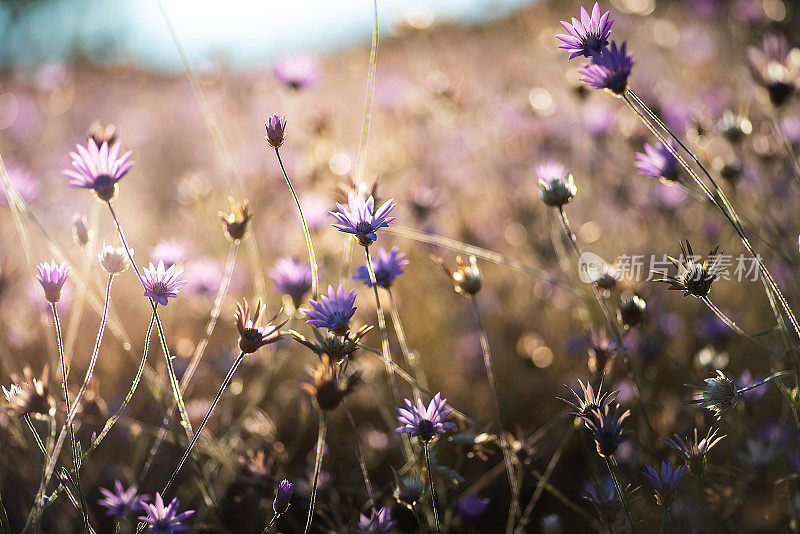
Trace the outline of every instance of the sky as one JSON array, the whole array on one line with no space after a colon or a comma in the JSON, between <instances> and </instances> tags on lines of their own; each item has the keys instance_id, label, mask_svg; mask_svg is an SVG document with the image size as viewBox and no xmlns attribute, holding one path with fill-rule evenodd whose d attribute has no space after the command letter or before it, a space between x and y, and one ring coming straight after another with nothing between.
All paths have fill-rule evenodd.
<instances>
[{"instance_id":1,"label":"sky","mask_svg":"<svg viewBox=\"0 0 800 534\"><path fill-rule=\"evenodd\" d=\"M373 6L371 0L163 0L164 7L192 61L199 66L221 60L233 68L245 69L257 67L278 57L304 52L322 54L349 46L368 42L371 34ZM158 0L52 0L39 3L12 22L7 8L0 2L0 60L4 65L36 66L68 58L76 49L98 61L132 60L146 67L166 71L183 69L159 8ZM532 0L379 0L378 6L381 31L384 35L391 32L397 21L411 18L423 25L444 20L454 20L475 23L505 15Z\"/></svg>"}]
</instances>

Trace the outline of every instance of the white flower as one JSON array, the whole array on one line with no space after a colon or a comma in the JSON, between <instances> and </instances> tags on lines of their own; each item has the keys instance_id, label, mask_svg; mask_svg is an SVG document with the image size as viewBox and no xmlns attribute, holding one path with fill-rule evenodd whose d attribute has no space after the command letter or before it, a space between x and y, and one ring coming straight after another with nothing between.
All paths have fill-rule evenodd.
<instances>
[{"instance_id":1,"label":"white flower","mask_svg":"<svg viewBox=\"0 0 800 534\"><path fill-rule=\"evenodd\" d=\"M124 247L115 248L104 243L101 251L98 255L99 260L104 270L113 276L121 273L128 269L129 265L128 256ZM130 249L131 257L134 253L134 250Z\"/></svg>"}]
</instances>

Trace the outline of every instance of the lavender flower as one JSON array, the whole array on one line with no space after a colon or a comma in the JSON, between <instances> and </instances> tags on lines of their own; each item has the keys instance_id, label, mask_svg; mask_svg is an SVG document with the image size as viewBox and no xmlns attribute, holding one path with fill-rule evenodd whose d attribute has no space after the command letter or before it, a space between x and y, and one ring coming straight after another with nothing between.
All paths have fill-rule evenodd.
<instances>
[{"instance_id":1,"label":"lavender flower","mask_svg":"<svg viewBox=\"0 0 800 534\"><path fill-rule=\"evenodd\" d=\"M299 310L311 318L308 323L319 328L325 328L337 335L345 335L349 330L349 323L356 310L355 303L356 293L355 289L345 294L345 288L340 284L336 292L330 284L327 295L322 295L319 301L309 299L310 309L305 308Z\"/></svg>"},{"instance_id":2,"label":"lavender flower","mask_svg":"<svg viewBox=\"0 0 800 534\"><path fill-rule=\"evenodd\" d=\"M601 520L606 525L611 525L616 522L617 518L623 507L617 495L615 485L612 478L608 477L601 482L593 479L586 486L583 498L586 500L596 509Z\"/></svg>"},{"instance_id":3,"label":"lavender flower","mask_svg":"<svg viewBox=\"0 0 800 534\"><path fill-rule=\"evenodd\" d=\"M70 269L66 262L58 266L53 259L49 264L46 262L42 263L37 267L38 273L36 277L43 289L46 300L51 303L57 303L61 298L62 288L69 275Z\"/></svg>"},{"instance_id":4,"label":"lavender flower","mask_svg":"<svg viewBox=\"0 0 800 534\"><path fill-rule=\"evenodd\" d=\"M764 36L762 48L750 47L747 52L748 65L754 80L765 89L771 103L776 107L780 107L788 103L797 92L800 81L800 50L794 48L790 49L785 37L772 34Z\"/></svg>"},{"instance_id":5,"label":"lavender flower","mask_svg":"<svg viewBox=\"0 0 800 534\"><path fill-rule=\"evenodd\" d=\"M396 408L399 414L396 419L402 424L394 431L398 433L411 433L412 436L417 437L426 442L431 441L436 435L444 433L447 429L455 427L454 423L444 421L452 410L446 408L446 399L441 399L441 393L437 393L426 408L420 398L415 406L409 399L404 399L406 408Z\"/></svg>"},{"instance_id":6,"label":"lavender flower","mask_svg":"<svg viewBox=\"0 0 800 534\"><path fill-rule=\"evenodd\" d=\"M239 347L244 354L250 354L255 352L261 347L275 342L282 338L284 334L278 330L285 322L279 325L273 324L278 315L265 322L266 306L259 301L256 305L255 311L251 318L248 302L245 300L238 304L234 316L237 328L240 336L239 343Z\"/></svg>"},{"instance_id":7,"label":"lavender flower","mask_svg":"<svg viewBox=\"0 0 800 534\"><path fill-rule=\"evenodd\" d=\"M108 510L106 514L111 517L127 518L130 513L137 514L145 511L142 501L146 501L149 497L147 495L137 496L138 487L135 483L126 490L120 481L116 480L114 484L114 489L110 490L100 487L100 491L105 497L97 502Z\"/></svg>"},{"instance_id":8,"label":"lavender flower","mask_svg":"<svg viewBox=\"0 0 800 534\"><path fill-rule=\"evenodd\" d=\"M671 153L666 146L660 143L657 148L645 142L644 147L644 153L635 153L636 160L635 165L639 170L639 174L660 178L669 181L677 181L679 174L679 168L677 159Z\"/></svg>"},{"instance_id":9,"label":"lavender flower","mask_svg":"<svg viewBox=\"0 0 800 534\"><path fill-rule=\"evenodd\" d=\"M265 124L266 132L265 138L272 147L276 149L283 145L285 135L286 119L282 116L275 114L269 116Z\"/></svg>"},{"instance_id":10,"label":"lavender flower","mask_svg":"<svg viewBox=\"0 0 800 534\"><path fill-rule=\"evenodd\" d=\"M183 265L186 259L188 247L185 243L177 240L162 240L155 246L150 255L153 262L163 261L166 268L175 265Z\"/></svg>"},{"instance_id":11,"label":"lavender flower","mask_svg":"<svg viewBox=\"0 0 800 534\"><path fill-rule=\"evenodd\" d=\"M274 268L271 272L271 276L275 283L274 289L278 293L286 295L290 297L295 309L299 308L304 299L306 294L311 290L313 284L312 277L312 272L311 267L296 259L283 258L277 261Z\"/></svg>"},{"instance_id":12,"label":"lavender flower","mask_svg":"<svg viewBox=\"0 0 800 534\"><path fill-rule=\"evenodd\" d=\"M559 163L550 161L536 166L536 173L538 181L540 197L548 206L560 207L569 202L577 192L577 189L572 175L564 166Z\"/></svg>"},{"instance_id":13,"label":"lavender flower","mask_svg":"<svg viewBox=\"0 0 800 534\"><path fill-rule=\"evenodd\" d=\"M623 426L626 420L630 415L630 411L626 410L620 414L620 405L616 403L614 404L606 404L599 408L591 409L583 418L588 429L592 432L598 454L604 458L612 458L620 445L630 437L623 431Z\"/></svg>"},{"instance_id":14,"label":"lavender flower","mask_svg":"<svg viewBox=\"0 0 800 534\"><path fill-rule=\"evenodd\" d=\"M708 452L726 436L717 436L718 429L709 429L708 433L703 439L699 439L697 428L694 428L693 439L689 438L685 440L676 434L671 438L664 438L664 443L677 452L682 458L692 473L699 478L701 478L705 470Z\"/></svg>"},{"instance_id":15,"label":"lavender flower","mask_svg":"<svg viewBox=\"0 0 800 534\"><path fill-rule=\"evenodd\" d=\"M273 69L273 74L278 82L293 90L297 90L311 87L317 84L321 76L321 72L316 60L310 56L306 55L284 58L277 61Z\"/></svg>"},{"instance_id":16,"label":"lavender flower","mask_svg":"<svg viewBox=\"0 0 800 534\"><path fill-rule=\"evenodd\" d=\"M77 152L70 152L72 163L76 170L68 170L63 172L64 176L71 178L70 186L94 190L99 199L108 202L115 196L117 188L117 182L123 178L133 166L133 162L128 160L132 154L129 150L119 158L120 144L116 143L109 149L108 143L103 143L99 148L93 139L89 139L87 147L76 145Z\"/></svg>"},{"instance_id":17,"label":"lavender flower","mask_svg":"<svg viewBox=\"0 0 800 534\"><path fill-rule=\"evenodd\" d=\"M625 41L620 47L613 40L609 48L605 49L602 56L594 57L593 64L582 67L579 71L584 77L582 81L597 89L606 89L617 95L622 95L627 88L629 78L634 63L631 55L627 54Z\"/></svg>"},{"instance_id":18,"label":"lavender flower","mask_svg":"<svg viewBox=\"0 0 800 534\"><path fill-rule=\"evenodd\" d=\"M288 510L294 489L294 484L285 479L280 482L276 492L273 508L276 514L283 514Z\"/></svg>"},{"instance_id":19,"label":"lavender flower","mask_svg":"<svg viewBox=\"0 0 800 534\"><path fill-rule=\"evenodd\" d=\"M580 11L581 21L573 17L571 24L561 20L561 24L568 33L555 36L564 43L558 47L571 52L569 59L581 56L589 58L599 56L607 46L614 19L610 19L610 12L607 11L601 15L599 6L597 2L593 6L591 17L583 6Z\"/></svg>"},{"instance_id":20,"label":"lavender flower","mask_svg":"<svg viewBox=\"0 0 800 534\"><path fill-rule=\"evenodd\" d=\"M458 499L457 504L457 512L461 520L465 524L473 524L484 514L491 499L483 498L473 494Z\"/></svg>"},{"instance_id":21,"label":"lavender flower","mask_svg":"<svg viewBox=\"0 0 800 534\"><path fill-rule=\"evenodd\" d=\"M146 515L141 516L138 518L149 526L148 532L152 534L171 534L188 530L190 528L182 523L195 513L192 509L178 514L179 501L176 496L166 507L160 493L156 493L154 504L142 502Z\"/></svg>"},{"instance_id":22,"label":"lavender flower","mask_svg":"<svg viewBox=\"0 0 800 534\"><path fill-rule=\"evenodd\" d=\"M575 390L566 386L569 392L575 397L575 401L562 398L558 398L575 410L569 414L582 418L586 418L592 410L600 409L614 400L620 391L615 391L602 393L602 382L596 392L589 382L583 383L579 378L578 383L583 395L579 395Z\"/></svg>"},{"instance_id":23,"label":"lavender flower","mask_svg":"<svg viewBox=\"0 0 800 534\"><path fill-rule=\"evenodd\" d=\"M674 469L671 462L667 463L662 461L661 465L660 472L646 464L643 474L649 484L653 487L657 504L664 508L670 508L673 503L677 493L678 485L688 469L685 465Z\"/></svg>"},{"instance_id":24,"label":"lavender flower","mask_svg":"<svg viewBox=\"0 0 800 534\"><path fill-rule=\"evenodd\" d=\"M405 260L405 256L397 247L393 247L388 253L383 247L378 252L378 253L372 260L372 264L377 285L384 288L389 288L397 277L403 273L403 269L409 262ZM366 263L357 267L351 279L362 281L368 287L372 288L368 267Z\"/></svg>"},{"instance_id":25,"label":"lavender flower","mask_svg":"<svg viewBox=\"0 0 800 534\"><path fill-rule=\"evenodd\" d=\"M183 270L173 265L166 269L163 261L159 261L158 266L154 266L151 262L148 268L143 269L142 279L144 284L145 289L144 296L150 297L156 302L164 306L168 305L168 298L176 298L181 289L189 282L180 280Z\"/></svg>"},{"instance_id":26,"label":"lavender flower","mask_svg":"<svg viewBox=\"0 0 800 534\"><path fill-rule=\"evenodd\" d=\"M384 506L377 511L373 509L368 517L362 514L360 516L358 525L359 533L364 534L389 534L398 523L391 518L391 511L388 506Z\"/></svg>"},{"instance_id":27,"label":"lavender flower","mask_svg":"<svg viewBox=\"0 0 800 534\"><path fill-rule=\"evenodd\" d=\"M365 199L363 193L352 193L348 194L348 206L337 203L338 211L329 213L340 223L332 226L343 232L353 234L362 246L368 246L377 240L376 230L387 227L396 217L389 217L389 213L395 208L396 204L393 200L389 200L376 210L374 199L371 195Z\"/></svg>"}]
</instances>

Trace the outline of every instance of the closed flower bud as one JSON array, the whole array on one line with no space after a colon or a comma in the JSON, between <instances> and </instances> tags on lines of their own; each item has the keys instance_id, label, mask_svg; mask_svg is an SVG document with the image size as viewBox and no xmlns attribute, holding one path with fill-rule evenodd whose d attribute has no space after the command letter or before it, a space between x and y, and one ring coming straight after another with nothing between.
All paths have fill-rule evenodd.
<instances>
[{"instance_id":1,"label":"closed flower bud","mask_svg":"<svg viewBox=\"0 0 800 534\"><path fill-rule=\"evenodd\" d=\"M425 484L422 482L417 473L412 473L411 477L401 478L395 474L396 480L396 484L393 491L393 495L397 502L412 510L423 497L425 492Z\"/></svg>"},{"instance_id":2,"label":"closed flower bud","mask_svg":"<svg viewBox=\"0 0 800 534\"><path fill-rule=\"evenodd\" d=\"M269 119L265 125L266 129L266 139L273 148L278 148L284 143L285 135L286 120L284 117L274 114L267 118Z\"/></svg>"},{"instance_id":3,"label":"closed flower bud","mask_svg":"<svg viewBox=\"0 0 800 534\"><path fill-rule=\"evenodd\" d=\"M537 167L536 172L538 180L540 197L545 204L554 207L561 207L570 201L578 191L572 175L563 165L553 162L548 162Z\"/></svg>"},{"instance_id":4,"label":"closed flower bud","mask_svg":"<svg viewBox=\"0 0 800 534\"><path fill-rule=\"evenodd\" d=\"M223 224L227 237L232 241L240 241L245 237L248 223L252 217L252 213L249 212L249 202L245 199L241 205L236 204L233 198L229 198L230 209L230 213L225 213L219 210L219 216Z\"/></svg>"},{"instance_id":5,"label":"closed flower bud","mask_svg":"<svg viewBox=\"0 0 800 534\"><path fill-rule=\"evenodd\" d=\"M634 327L643 321L646 316L646 302L638 295L634 294L632 297L623 300L620 304L618 314L620 320L626 327Z\"/></svg>"},{"instance_id":6,"label":"closed flower bud","mask_svg":"<svg viewBox=\"0 0 800 534\"><path fill-rule=\"evenodd\" d=\"M431 256L431 259L442 267L445 272L453 281L455 291L464 295L470 296L478 293L482 287L483 279L482 274L477 264L477 258L472 254L469 258L469 265L465 264L460 256L456 256L457 270L451 271L445 264L443 258Z\"/></svg>"},{"instance_id":7,"label":"closed flower bud","mask_svg":"<svg viewBox=\"0 0 800 534\"><path fill-rule=\"evenodd\" d=\"M294 488L294 484L285 479L280 482L280 483L277 489L275 499L273 504L273 508L276 514L283 514L288 510L293 492Z\"/></svg>"},{"instance_id":8,"label":"closed flower bud","mask_svg":"<svg viewBox=\"0 0 800 534\"><path fill-rule=\"evenodd\" d=\"M109 147L117 141L118 137L116 126L110 123L104 126L99 120L95 120L90 126L86 134L87 138L92 139L99 147L104 143L108 143Z\"/></svg>"},{"instance_id":9,"label":"closed flower bud","mask_svg":"<svg viewBox=\"0 0 800 534\"><path fill-rule=\"evenodd\" d=\"M92 238L93 231L88 226L87 218L84 215L76 213L73 217L72 221L73 223L73 236L76 243L80 246L86 246Z\"/></svg>"},{"instance_id":10,"label":"closed flower bud","mask_svg":"<svg viewBox=\"0 0 800 534\"><path fill-rule=\"evenodd\" d=\"M101 265L106 272L113 276L121 273L128 269L129 265L129 261L127 253L124 247L115 248L104 243L101 251L98 255L99 260ZM134 254L134 249L130 249L131 256Z\"/></svg>"}]
</instances>

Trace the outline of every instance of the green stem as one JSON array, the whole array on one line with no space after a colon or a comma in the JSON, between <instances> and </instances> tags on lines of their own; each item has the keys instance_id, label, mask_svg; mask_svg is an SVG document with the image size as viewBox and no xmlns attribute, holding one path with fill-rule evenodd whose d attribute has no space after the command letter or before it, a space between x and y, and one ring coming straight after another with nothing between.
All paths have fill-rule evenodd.
<instances>
[{"instance_id":1,"label":"green stem","mask_svg":"<svg viewBox=\"0 0 800 534\"><path fill-rule=\"evenodd\" d=\"M343 398L342 404L353 430L357 457L369 499L367 505L374 510L375 504L375 496L374 491L364 457L361 450L359 437L356 424L351 412Z\"/></svg>"},{"instance_id":2,"label":"green stem","mask_svg":"<svg viewBox=\"0 0 800 534\"><path fill-rule=\"evenodd\" d=\"M318 268L309 229L305 219L301 205L286 171L278 148L275 148L275 152L287 185L296 204L300 217L305 238L308 251L310 265L312 270L312 291L313 299L317 299L318 293Z\"/></svg>"},{"instance_id":3,"label":"green stem","mask_svg":"<svg viewBox=\"0 0 800 534\"><path fill-rule=\"evenodd\" d=\"M439 519L437 502L437 498L433 473L431 467L428 441L423 441L423 446L431 494L431 502L434 515L435 526L437 534L441 533L440 532Z\"/></svg>"},{"instance_id":4,"label":"green stem","mask_svg":"<svg viewBox=\"0 0 800 534\"><path fill-rule=\"evenodd\" d=\"M262 534L266 534L269 530L276 522L280 517L283 514L277 513L275 513L268 524L267 524L262 532Z\"/></svg>"},{"instance_id":5,"label":"green stem","mask_svg":"<svg viewBox=\"0 0 800 534\"><path fill-rule=\"evenodd\" d=\"M391 289L387 286L386 291L389 296L390 308L390 313L399 344L405 361L413 373L416 382L427 388L427 380L424 371L417 357L409 348L405 332L402 324L397 306ZM415 398L420 398L420 394L419 387L412 383L412 392Z\"/></svg>"},{"instance_id":6,"label":"green stem","mask_svg":"<svg viewBox=\"0 0 800 534\"><path fill-rule=\"evenodd\" d=\"M358 185L363 178L365 169L367 148L367 141L372 111L372 102L374 93L378 43L378 19L377 0L373 0L373 23L371 44L368 73L364 115L356 166L355 178L354 182Z\"/></svg>"},{"instance_id":7,"label":"green stem","mask_svg":"<svg viewBox=\"0 0 800 534\"><path fill-rule=\"evenodd\" d=\"M313 520L315 508L319 477L323 461L325 445L325 440L327 428L326 413L325 411L320 410L319 417L319 426L315 460L314 473L308 513L306 523L304 530L304 534L308 534Z\"/></svg>"},{"instance_id":8,"label":"green stem","mask_svg":"<svg viewBox=\"0 0 800 534\"><path fill-rule=\"evenodd\" d=\"M666 525L667 521L668 511L669 510L667 507L663 507L662 516L658 534L662 534Z\"/></svg>"},{"instance_id":9,"label":"green stem","mask_svg":"<svg viewBox=\"0 0 800 534\"><path fill-rule=\"evenodd\" d=\"M612 458L605 457L605 462L614 483L618 495L623 505L626 515L631 526L631 531L635 534L636 530L635 523L633 519L627 497L621 484L615 460Z\"/></svg>"},{"instance_id":10,"label":"green stem","mask_svg":"<svg viewBox=\"0 0 800 534\"><path fill-rule=\"evenodd\" d=\"M707 295L700 298L714 314L727 326L733 331L747 340L756 346L774 355L780 356L780 353L763 345L752 336L743 331L737 324L723 313L710 299Z\"/></svg>"},{"instance_id":11,"label":"green stem","mask_svg":"<svg viewBox=\"0 0 800 534\"><path fill-rule=\"evenodd\" d=\"M744 388L739 389L736 391L740 394L751 390L759 387L767 383L772 380L780 377L794 374L794 371L781 371L773 374L767 377L758 383Z\"/></svg>"}]
</instances>

